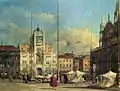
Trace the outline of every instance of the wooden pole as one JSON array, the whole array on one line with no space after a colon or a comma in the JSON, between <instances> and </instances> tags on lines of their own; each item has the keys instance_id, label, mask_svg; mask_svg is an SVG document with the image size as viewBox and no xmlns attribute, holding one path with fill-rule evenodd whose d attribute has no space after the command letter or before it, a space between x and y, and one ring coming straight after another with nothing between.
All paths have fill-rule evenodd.
<instances>
[{"instance_id":1,"label":"wooden pole","mask_svg":"<svg viewBox=\"0 0 120 91\"><path fill-rule=\"evenodd\" d=\"M57 68L58 80L60 83L60 77L59 74L60 76L59 70L60 72L59 67L59 2L57 2Z\"/></svg>"}]
</instances>

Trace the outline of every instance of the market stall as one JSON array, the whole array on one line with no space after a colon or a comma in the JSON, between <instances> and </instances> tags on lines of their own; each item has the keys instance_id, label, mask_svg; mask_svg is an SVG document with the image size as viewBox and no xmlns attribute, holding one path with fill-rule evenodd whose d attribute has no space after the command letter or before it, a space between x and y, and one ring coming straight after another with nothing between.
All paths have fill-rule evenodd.
<instances>
[{"instance_id":1,"label":"market stall","mask_svg":"<svg viewBox=\"0 0 120 91\"><path fill-rule=\"evenodd\" d=\"M115 83L116 75L117 74L111 71L110 71L106 73L99 76L103 79L99 82L98 86L103 87L110 87L114 85Z\"/></svg>"},{"instance_id":2,"label":"market stall","mask_svg":"<svg viewBox=\"0 0 120 91\"><path fill-rule=\"evenodd\" d=\"M69 82L78 83L79 82L83 82L84 80L83 76L82 78L83 74L84 74L86 73L76 70L78 71L71 71L67 73L66 73L68 77Z\"/></svg>"}]
</instances>

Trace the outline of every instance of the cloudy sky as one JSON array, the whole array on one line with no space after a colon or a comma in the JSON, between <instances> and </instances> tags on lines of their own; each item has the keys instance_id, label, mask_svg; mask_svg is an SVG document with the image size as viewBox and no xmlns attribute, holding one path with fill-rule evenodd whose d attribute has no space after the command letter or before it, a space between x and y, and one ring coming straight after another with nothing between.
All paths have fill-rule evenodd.
<instances>
[{"instance_id":1,"label":"cloudy sky","mask_svg":"<svg viewBox=\"0 0 120 91\"><path fill-rule=\"evenodd\" d=\"M73 51L78 54L85 53L89 52L90 46L91 34L92 36L92 46L93 48L97 46L98 42L98 38L100 19L102 17L104 17L104 21L107 21L107 14L110 13L112 19L113 17L113 13L115 9L115 0L59 0L59 4L60 28L60 52L69 52ZM33 20L33 29L37 28L37 23L41 29L45 32L46 36L46 41L47 41L51 42L55 47L56 43L56 4L57 0L0 0L0 40L3 44L16 45L20 43L28 42L29 41L30 31L30 20L31 12L32 10Z\"/></svg>"}]
</instances>

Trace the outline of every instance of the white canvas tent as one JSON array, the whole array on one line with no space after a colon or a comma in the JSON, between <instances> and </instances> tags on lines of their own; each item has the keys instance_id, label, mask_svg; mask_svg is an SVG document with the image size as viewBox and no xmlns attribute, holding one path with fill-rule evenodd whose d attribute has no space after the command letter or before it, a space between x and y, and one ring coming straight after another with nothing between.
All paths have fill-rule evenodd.
<instances>
[{"instance_id":1,"label":"white canvas tent","mask_svg":"<svg viewBox=\"0 0 120 91\"><path fill-rule=\"evenodd\" d=\"M69 82L76 82L74 83L79 82L80 82L82 78L83 81L82 77L84 73L85 74L86 73L76 70L78 71L71 71L67 73L66 73L68 77Z\"/></svg>"},{"instance_id":2,"label":"white canvas tent","mask_svg":"<svg viewBox=\"0 0 120 91\"><path fill-rule=\"evenodd\" d=\"M75 83L83 82L84 80L82 77L84 73L85 75L85 73L77 70L76 73L75 71L76 77L71 81Z\"/></svg>"},{"instance_id":3,"label":"white canvas tent","mask_svg":"<svg viewBox=\"0 0 120 91\"><path fill-rule=\"evenodd\" d=\"M78 76L81 75L85 74L85 73L77 70L76 73Z\"/></svg>"},{"instance_id":4,"label":"white canvas tent","mask_svg":"<svg viewBox=\"0 0 120 91\"><path fill-rule=\"evenodd\" d=\"M75 77L75 72L73 71L69 71L71 72L67 72L66 74L68 78L68 79L70 83L72 79L73 80Z\"/></svg>"},{"instance_id":5,"label":"white canvas tent","mask_svg":"<svg viewBox=\"0 0 120 91\"><path fill-rule=\"evenodd\" d=\"M112 79L116 78L116 73L115 73L111 71L110 71L105 74L100 75L107 78L114 78Z\"/></svg>"},{"instance_id":6,"label":"white canvas tent","mask_svg":"<svg viewBox=\"0 0 120 91\"><path fill-rule=\"evenodd\" d=\"M78 70L76 71L72 71L65 73L69 75L74 74L80 75L83 74L81 75L85 74L85 73Z\"/></svg>"},{"instance_id":7,"label":"white canvas tent","mask_svg":"<svg viewBox=\"0 0 120 91\"><path fill-rule=\"evenodd\" d=\"M103 81L102 79L98 85L101 87L109 87L113 86L116 78L116 73L115 73L111 71L110 71L106 73L99 76L103 77Z\"/></svg>"}]
</instances>

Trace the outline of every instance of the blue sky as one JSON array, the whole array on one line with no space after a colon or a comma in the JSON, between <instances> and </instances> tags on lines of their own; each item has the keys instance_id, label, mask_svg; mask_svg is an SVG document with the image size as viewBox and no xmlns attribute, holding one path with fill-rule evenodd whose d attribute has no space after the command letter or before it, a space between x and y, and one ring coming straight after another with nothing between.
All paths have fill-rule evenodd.
<instances>
[{"instance_id":1,"label":"blue sky","mask_svg":"<svg viewBox=\"0 0 120 91\"><path fill-rule=\"evenodd\" d=\"M37 24L45 31L47 36L48 40L53 37L52 33L56 31L56 1L58 0L0 0L0 41L1 41L5 44L16 44L24 42L27 42L30 35L30 16L31 10L33 13L33 29L37 27ZM60 31L66 30L63 28L71 28L75 29L82 28L91 28L93 33L94 34L98 34L99 30L100 19L101 17L105 17L105 21L107 21L107 15L109 12L113 21L113 16L115 8L115 0L59 0L60 16Z\"/></svg>"}]
</instances>

